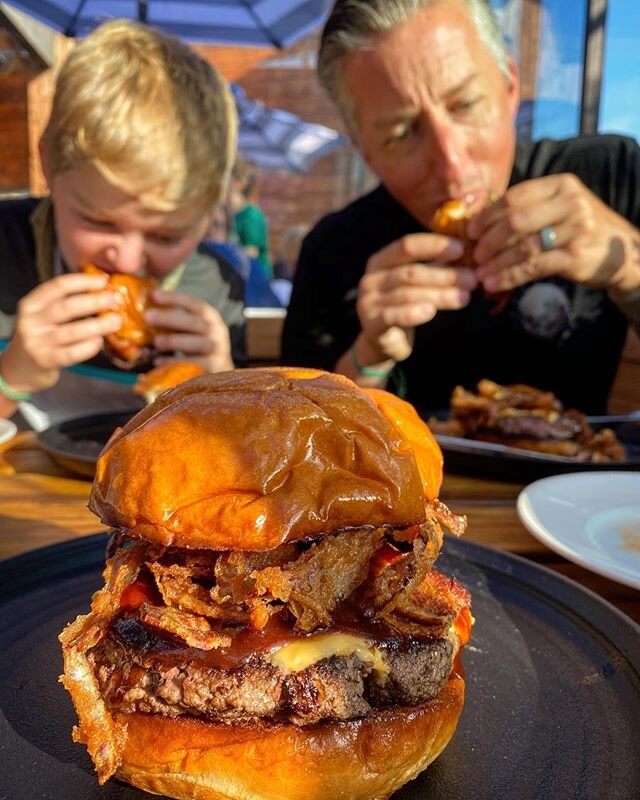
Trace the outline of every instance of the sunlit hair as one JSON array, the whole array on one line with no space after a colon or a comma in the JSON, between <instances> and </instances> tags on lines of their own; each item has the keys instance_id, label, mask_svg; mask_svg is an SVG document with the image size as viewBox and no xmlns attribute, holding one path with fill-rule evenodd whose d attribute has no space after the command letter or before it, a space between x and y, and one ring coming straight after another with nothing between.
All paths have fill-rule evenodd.
<instances>
[{"instance_id":1,"label":"sunlit hair","mask_svg":"<svg viewBox=\"0 0 640 800\"><path fill-rule=\"evenodd\" d=\"M349 128L354 132L356 128L352 104L342 77L341 62L348 54L371 49L372 40L382 34L388 33L399 25L408 21L424 7L449 2L456 2L467 8L480 39L493 57L504 75L510 82L509 54L499 26L488 0L336 0L322 33L318 58L318 74L321 82L338 107Z\"/></svg>"},{"instance_id":2,"label":"sunlit hair","mask_svg":"<svg viewBox=\"0 0 640 800\"><path fill-rule=\"evenodd\" d=\"M237 138L237 117L232 96L225 82L214 68L178 39L136 22L116 20L103 24L75 47L63 65L58 77L51 115L42 142L51 176L90 164L111 184L136 198L151 210L169 212L187 204L211 209L224 194L235 155Z\"/></svg>"}]
</instances>

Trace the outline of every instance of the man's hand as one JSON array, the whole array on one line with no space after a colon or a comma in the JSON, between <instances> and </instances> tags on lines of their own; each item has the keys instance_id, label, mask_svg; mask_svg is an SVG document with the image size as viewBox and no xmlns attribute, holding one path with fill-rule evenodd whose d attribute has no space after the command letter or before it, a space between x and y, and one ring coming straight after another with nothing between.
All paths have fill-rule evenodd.
<instances>
[{"instance_id":1,"label":"man's hand","mask_svg":"<svg viewBox=\"0 0 640 800\"><path fill-rule=\"evenodd\" d=\"M145 321L159 330L154 339L156 349L167 354L156 358L154 364L159 365L184 360L198 363L209 372L215 372L233 369L229 331L218 311L204 301L184 293L155 290L152 298L160 307L151 308L145 314Z\"/></svg>"},{"instance_id":2,"label":"man's hand","mask_svg":"<svg viewBox=\"0 0 640 800\"><path fill-rule=\"evenodd\" d=\"M2 357L3 378L12 389L23 392L37 392L51 387L57 383L62 368L80 363L96 355L103 346L103 337L120 329L122 321L117 313L95 316L115 307L115 297L106 288L107 276L74 273L59 276L40 285L25 296L18 304L15 332Z\"/></svg>"},{"instance_id":3,"label":"man's hand","mask_svg":"<svg viewBox=\"0 0 640 800\"><path fill-rule=\"evenodd\" d=\"M560 174L534 179L511 187L504 196L481 212L469 224L467 230L470 237L478 241L472 254L479 266L477 274L485 289L491 292L508 290L535 280L555 275L586 285L605 288L616 293L634 292L640 287L640 233L623 218L605 205L573 174ZM544 252L539 232L546 227L551 227L555 233L555 247Z\"/></svg>"},{"instance_id":4,"label":"man's hand","mask_svg":"<svg viewBox=\"0 0 640 800\"><path fill-rule=\"evenodd\" d=\"M462 256L464 247L461 242L445 236L429 233L418 233L406 236L389 244L370 258L358 289L357 310L364 338L368 346L368 352L380 362L386 359L401 361L408 357L412 351L415 326L428 322L442 309L460 309L469 303L471 291L479 284L473 269L446 265Z\"/></svg>"}]
</instances>

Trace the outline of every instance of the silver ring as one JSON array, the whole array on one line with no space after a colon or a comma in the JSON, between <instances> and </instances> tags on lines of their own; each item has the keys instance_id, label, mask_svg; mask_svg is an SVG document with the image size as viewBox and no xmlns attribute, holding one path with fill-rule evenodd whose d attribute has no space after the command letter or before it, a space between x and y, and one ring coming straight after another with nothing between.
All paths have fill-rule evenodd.
<instances>
[{"instance_id":1,"label":"silver ring","mask_svg":"<svg viewBox=\"0 0 640 800\"><path fill-rule=\"evenodd\" d=\"M545 226L539 233L542 252L546 252L552 250L556 247L557 239L557 231L551 226Z\"/></svg>"}]
</instances>

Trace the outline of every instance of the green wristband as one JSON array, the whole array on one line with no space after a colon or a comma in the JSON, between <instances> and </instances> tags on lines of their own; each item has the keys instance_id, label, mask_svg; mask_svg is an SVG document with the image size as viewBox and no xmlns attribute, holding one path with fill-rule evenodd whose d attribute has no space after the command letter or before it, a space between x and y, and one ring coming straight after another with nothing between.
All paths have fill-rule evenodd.
<instances>
[{"instance_id":1,"label":"green wristband","mask_svg":"<svg viewBox=\"0 0 640 800\"><path fill-rule=\"evenodd\" d=\"M11 388L0 374L0 392L10 400L16 402L26 401L32 399L32 394L30 393L17 391Z\"/></svg>"},{"instance_id":2,"label":"green wristband","mask_svg":"<svg viewBox=\"0 0 640 800\"><path fill-rule=\"evenodd\" d=\"M385 379L389 377L393 369L385 370L364 366L359 363L356 352L356 343L355 340L350 349L352 363L354 368L361 376L381 379Z\"/></svg>"}]
</instances>

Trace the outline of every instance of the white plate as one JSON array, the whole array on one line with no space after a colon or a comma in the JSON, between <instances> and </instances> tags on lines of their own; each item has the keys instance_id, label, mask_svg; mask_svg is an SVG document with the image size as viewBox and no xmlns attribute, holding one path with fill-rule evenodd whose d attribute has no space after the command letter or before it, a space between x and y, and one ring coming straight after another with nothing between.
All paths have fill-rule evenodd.
<instances>
[{"instance_id":1,"label":"white plate","mask_svg":"<svg viewBox=\"0 0 640 800\"><path fill-rule=\"evenodd\" d=\"M17 427L12 421L5 419L0 419L0 445L5 443L14 437L17 431Z\"/></svg>"},{"instance_id":2,"label":"white plate","mask_svg":"<svg viewBox=\"0 0 640 800\"><path fill-rule=\"evenodd\" d=\"M640 589L640 472L601 471L573 473L545 478L531 484L520 493L517 503L518 512L522 521L531 533L550 548L570 560L588 569L629 586Z\"/></svg>"}]
</instances>

